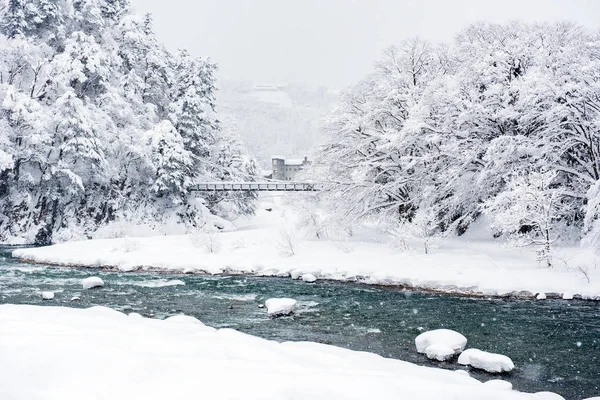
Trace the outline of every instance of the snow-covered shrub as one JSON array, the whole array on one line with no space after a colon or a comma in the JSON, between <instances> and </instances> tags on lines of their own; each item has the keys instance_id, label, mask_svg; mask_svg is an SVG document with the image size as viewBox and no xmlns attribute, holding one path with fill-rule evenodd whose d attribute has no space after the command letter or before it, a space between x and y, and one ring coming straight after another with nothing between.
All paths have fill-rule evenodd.
<instances>
[{"instance_id":1,"label":"snow-covered shrub","mask_svg":"<svg viewBox=\"0 0 600 400\"><path fill-rule=\"evenodd\" d=\"M432 210L428 209L419 209L411 219L404 219L389 231L393 239L393 246L403 251L407 251L411 248L411 244L415 243L422 248L425 254L429 254L431 250L437 247L442 238L438 225Z\"/></svg>"},{"instance_id":2,"label":"snow-covered shrub","mask_svg":"<svg viewBox=\"0 0 600 400\"><path fill-rule=\"evenodd\" d=\"M204 249L207 253L216 253L220 252L222 247L222 243L221 238L218 232L213 228L209 226L205 226L197 229L191 234L191 239L193 244L197 247Z\"/></svg>"},{"instance_id":3,"label":"snow-covered shrub","mask_svg":"<svg viewBox=\"0 0 600 400\"><path fill-rule=\"evenodd\" d=\"M140 248L140 244L138 240L135 239L128 236L125 236L122 240L122 251L123 251L127 253L132 252Z\"/></svg>"},{"instance_id":4,"label":"snow-covered shrub","mask_svg":"<svg viewBox=\"0 0 600 400\"><path fill-rule=\"evenodd\" d=\"M290 229L281 229L279 232L279 240L277 244L277 247L282 255L289 257L296 255L296 238L294 232Z\"/></svg>"},{"instance_id":5,"label":"snow-covered shrub","mask_svg":"<svg viewBox=\"0 0 600 400\"><path fill-rule=\"evenodd\" d=\"M562 200L565 194L563 189L553 184L557 176L556 172L533 172L515 174L510 180L505 190L485 203L484 211L493 218L493 226L500 232L512 239L515 245L524 246L533 244L537 246L538 260L551 268L553 264L552 244L558 239L555 229L557 223L562 217L563 207Z\"/></svg>"}]
</instances>

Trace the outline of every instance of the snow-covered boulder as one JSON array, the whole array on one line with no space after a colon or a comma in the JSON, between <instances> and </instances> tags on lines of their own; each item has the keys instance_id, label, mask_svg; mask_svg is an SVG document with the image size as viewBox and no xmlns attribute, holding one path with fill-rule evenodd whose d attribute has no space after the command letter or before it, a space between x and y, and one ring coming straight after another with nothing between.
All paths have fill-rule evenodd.
<instances>
[{"instance_id":1,"label":"snow-covered boulder","mask_svg":"<svg viewBox=\"0 0 600 400\"><path fill-rule=\"evenodd\" d=\"M104 283L102 279L98 277L90 277L82 280L82 285L84 289L90 289L98 287L103 287Z\"/></svg>"},{"instance_id":2,"label":"snow-covered boulder","mask_svg":"<svg viewBox=\"0 0 600 400\"><path fill-rule=\"evenodd\" d=\"M80 301L82 299L78 296L74 296L69 300L72 302L76 301Z\"/></svg>"},{"instance_id":3,"label":"snow-covered boulder","mask_svg":"<svg viewBox=\"0 0 600 400\"><path fill-rule=\"evenodd\" d=\"M483 383L488 386L492 386L498 389L505 390L512 390L513 386L510 382L498 379L493 379L495 380L490 380Z\"/></svg>"},{"instance_id":4,"label":"snow-covered boulder","mask_svg":"<svg viewBox=\"0 0 600 400\"><path fill-rule=\"evenodd\" d=\"M47 291L45 291L41 293L41 295L43 300L50 300L54 299L55 295L53 292Z\"/></svg>"},{"instance_id":5,"label":"snow-covered boulder","mask_svg":"<svg viewBox=\"0 0 600 400\"><path fill-rule=\"evenodd\" d=\"M265 305L267 309L268 315L273 317L280 316L289 315L293 313L297 301L293 299L287 298L271 298L266 301Z\"/></svg>"},{"instance_id":6,"label":"snow-covered boulder","mask_svg":"<svg viewBox=\"0 0 600 400\"><path fill-rule=\"evenodd\" d=\"M418 352L426 354L429 358L440 359L437 357L445 357L444 360L451 358L454 355L462 352L467 343L466 337L455 331L447 329L436 329L438 330L427 331L417 336L415 340L415 344ZM430 354L436 357L429 357L426 350L430 347L435 345L435 348L431 349ZM448 356L449 350L452 350L452 354Z\"/></svg>"},{"instance_id":7,"label":"snow-covered boulder","mask_svg":"<svg viewBox=\"0 0 600 400\"><path fill-rule=\"evenodd\" d=\"M514 368L514 364L509 357L499 354L491 353L476 349L468 349L461 353L458 359L458 363L462 365L469 365L474 368L481 369L491 373L511 372Z\"/></svg>"},{"instance_id":8,"label":"snow-covered boulder","mask_svg":"<svg viewBox=\"0 0 600 400\"><path fill-rule=\"evenodd\" d=\"M455 350L451 347L444 344L432 344L425 349L425 353L428 358L439 361L445 361L451 359L455 354Z\"/></svg>"},{"instance_id":9,"label":"snow-covered boulder","mask_svg":"<svg viewBox=\"0 0 600 400\"><path fill-rule=\"evenodd\" d=\"M541 400L564 400L566 399L562 396L558 394L551 392L546 391L542 392L538 392L534 394L534 398ZM589 400L598 399L600 400L600 397L596 397L591 399L586 399Z\"/></svg>"},{"instance_id":10,"label":"snow-covered boulder","mask_svg":"<svg viewBox=\"0 0 600 400\"><path fill-rule=\"evenodd\" d=\"M574 294L571 292L567 292L569 291L565 292L564 291L562 298L565 300L572 300L574 298Z\"/></svg>"},{"instance_id":11,"label":"snow-covered boulder","mask_svg":"<svg viewBox=\"0 0 600 400\"><path fill-rule=\"evenodd\" d=\"M309 283L313 283L318 279L312 274L310 274L306 273L308 274L303 274L301 278L302 280L303 281Z\"/></svg>"},{"instance_id":12,"label":"snow-covered boulder","mask_svg":"<svg viewBox=\"0 0 600 400\"><path fill-rule=\"evenodd\" d=\"M540 300L544 300L548 298L547 297L545 293L539 293L536 297L536 299Z\"/></svg>"}]
</instances>

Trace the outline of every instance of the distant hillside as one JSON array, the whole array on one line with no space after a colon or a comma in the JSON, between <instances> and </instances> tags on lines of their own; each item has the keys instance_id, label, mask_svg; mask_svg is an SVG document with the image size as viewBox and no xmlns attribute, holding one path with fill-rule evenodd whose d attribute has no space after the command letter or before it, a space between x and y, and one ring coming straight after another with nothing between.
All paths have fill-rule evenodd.
<instances>
[{"instance_id":1,"label":"distant hillside","mask_svg":"<svg viewBox=\"0 0 600 400\"><path fill-rule=\"evenodd\" d=\"M293 85L263 84L229 81L221 81L217 95L219 104L218 114L223 123L223 128L236 134L245 142L249 152L255 156L261 167L269 168L271 155L276 154L299 157L309 154L320 140L320 128L323 118L327 113L336 97L334 93L325 88L313 89Z\"/></svg>"}]
</instances>

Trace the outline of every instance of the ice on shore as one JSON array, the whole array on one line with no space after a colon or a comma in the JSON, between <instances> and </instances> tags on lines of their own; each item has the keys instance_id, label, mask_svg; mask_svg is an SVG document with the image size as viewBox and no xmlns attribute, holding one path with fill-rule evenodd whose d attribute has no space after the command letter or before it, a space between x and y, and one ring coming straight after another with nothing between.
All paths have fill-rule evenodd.
<instances>
[{"instance_id":1,"label":"ice on shore","mask_svg":"<svg viewBox=\"0 0 600 400\"><path fill-rule=\"evenodd\" d=\"M279 316L283 316L292 314L296 305L297 301L293 299L287 298L271 298L266 301L265 305L267 308L268 315L274 317Z\"/></svg>"},{"instance_id":2,"label":"ice on shore","mask_svg":"<svg viewBox=\"0 0 600 400\"><path fill-rule=\"evenodd\" d=\"M98 277L90 277L82 280L82 285L84 289L90 289L98 287L103 287L104 283L102 279Z\"/></svg>"},{"instance_id":3,"label":"ice on shore","mask_svg":"<svg viewBox=\"0 0 600 400\"><path fill-rule=\"evenodd\" d=\"M415 344L418 352L426 354L428 358L434 359L440 361L445 361L462 352L467 343L467 338L461 334L455 331L447 329L439 329L425 332L417 336L415 340Z\"/></svg>"},{"instance_id":4,"label":"ice on shore","mask_svg":"<svg viewBox=\"0 0 600 400\"><path fill-rule=\"evenodd\" d=\"M478 349L468 349L461 353L458 359L458 363L462 365L469 365L474 368L481 369L491 373L511 372L514 368L514 364L510 358L506 356L498 354L486 352Z\"/></svg>"}]
</instances>

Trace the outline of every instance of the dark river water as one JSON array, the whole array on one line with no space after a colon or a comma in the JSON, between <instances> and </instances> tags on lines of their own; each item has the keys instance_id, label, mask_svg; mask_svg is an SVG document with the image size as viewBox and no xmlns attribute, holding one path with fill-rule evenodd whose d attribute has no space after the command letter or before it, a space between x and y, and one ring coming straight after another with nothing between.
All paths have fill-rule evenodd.
<instances>
[{"instance_id":1,"label":"dark river water","mask_svg":"<svg viewBox=\"0 0 600 400\"><path fill-rule=\"evenodd\" d=\"M570 400L600 395L600 302L553 300L539 301L475 298L425 293L347 283L323 281L309 284L287 278L269 278L234 276L176 275L153 273L119 273L25 264L11 258L9 249L0 247L0 303L87 307L101 304L126 313L136 312L148 317L161 318L182 313L193 316L213 327L230 327L256 336L283 341L313 341L374 353L423 365L452 369L465 368L453 363L432 362L416 352L413 339L422 331L440 328L456 329L468 338L468 346L507 355L514 361L516 368L512 373L498 376L470 370L471 375L483 381L500 377L511 382L516 389L528 392L553 391ZM258 306L271 297L291 297L298 300L297 313L290 317L272 319ZM103 289L81 290L81 278L99 275L106 283ZM40 291L55 291L55 300L41 300ZM80 301L70 301L75 296L80 297Z\"/></svg>"}]
</instances>

